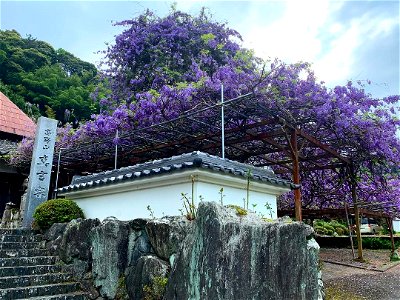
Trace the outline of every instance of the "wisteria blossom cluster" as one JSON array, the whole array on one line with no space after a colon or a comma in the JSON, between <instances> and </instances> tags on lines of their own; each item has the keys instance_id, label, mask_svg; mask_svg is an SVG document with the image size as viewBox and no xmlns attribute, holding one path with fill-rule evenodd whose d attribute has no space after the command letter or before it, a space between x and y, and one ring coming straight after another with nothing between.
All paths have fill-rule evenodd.
<instances>
[{"instance_id":1,"label":"wisteria blossom cluster","mask_svg":"<svg viewBox=\"0 0 400 300\"><path fill-rule=\"evenodd\" d=\"M364 92L363 86L352 83L330 89L316 79L308 63L286 64L279 60L264 61L254 56L253 52L240 46L241 36L225 25L211 21L203 10L197 17L173 10L167 17L160 18L148 11L139 17L116 24L125 27L124 31L116 37L115 43L106 50L102 67L111 91L107 98L101 99L102 114L92 116L92 120L82 125L76 130L66 127L60 131L57 147L73 149L83 143L100 141L115 134L116 128L125 132L174 118L186 111L198 106L214 104L219 100L220 90L222 83L227 99L251 92L256 96L250 101L258 101L296 126L320 139L354 162L357 179L359 198L368 201L380 201L385 204L388 199L398 199L398 178L396 171L400 162L400 143L396 133L399 123L396 117L396 109L399 99L398 95L376 100ZM335 170L320 170L302 174L302 190L304 206L316 208L342 206L344 201L349 202L349 187L345 180L347 175ZM17 165L29 161L31 143L24 142L12 161ZM292 200L281 198L281 207L292 206ZM315 154L316 149L303 149L304 155Z\"/></svg>"}]
</instances>

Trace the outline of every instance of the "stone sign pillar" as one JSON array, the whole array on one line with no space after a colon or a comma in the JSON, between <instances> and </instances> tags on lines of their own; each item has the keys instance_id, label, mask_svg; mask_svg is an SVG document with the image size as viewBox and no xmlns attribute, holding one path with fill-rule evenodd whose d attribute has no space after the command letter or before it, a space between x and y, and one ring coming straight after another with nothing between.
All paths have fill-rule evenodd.
<instances>
[{"instance_id":1,"label":"stone sign pillar","mask_svg":"<svg viewBox=\"0 0 400 300\"><path fill-rule=\"evenodd\" d=\"M51 173L56 136L57 124L57 120L51 119L44 117L40 117L38 120L36 135L34 145L30 171L28 187L26 196L26 200L22 222L22 227L31 227L33 220L33 213L38 205L47 200L48 196Z\"/></svg>"}]
</instances>

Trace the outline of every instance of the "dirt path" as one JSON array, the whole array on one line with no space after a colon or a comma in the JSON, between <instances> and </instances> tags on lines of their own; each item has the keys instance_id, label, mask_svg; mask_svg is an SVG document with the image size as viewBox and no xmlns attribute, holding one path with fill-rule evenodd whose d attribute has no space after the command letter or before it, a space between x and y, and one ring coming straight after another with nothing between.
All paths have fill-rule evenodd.
<instances>
[{"instance_id":1,"label":"dirt path","mask_svg":"<svg viewBox=\"0 0 400 300\"><path fill-rule=\"evenodd\" d=\"M361 299L374 300L400 300L400 264L383 272L374 271L324 262L322 269L322 274L326 293L327 293L327 300L335 299L336 300L350 300L352 299L357 300Z\"/></svg>"}]
</instances>

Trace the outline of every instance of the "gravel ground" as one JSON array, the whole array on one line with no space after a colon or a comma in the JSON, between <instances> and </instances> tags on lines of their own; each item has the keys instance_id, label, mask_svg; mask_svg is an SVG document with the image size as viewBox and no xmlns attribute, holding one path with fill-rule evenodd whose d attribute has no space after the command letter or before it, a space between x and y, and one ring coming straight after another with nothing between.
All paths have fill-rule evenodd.
<instances>
[{"instance_id":1,"label":"gravel ground","mask_svg":"<svg viewBox=\"0 0 400 300\"><path fill-rule=\"evenodd\" d=\"M335 299L336 300L357 300L361 299L374 300L400 300L400 264L390 263L389 258L390 251L380 251L364 250L364 256L367 260L367 263L362 264L352 261L351 249L321 249L321 259L326 260L339 262L340 264L324 262L322 266L322 275L327 296L327 300ZM346 266L342 264L348 264L354 266ZM377 270L385 270L383 272Z\"/></svg>"}]
</instances>

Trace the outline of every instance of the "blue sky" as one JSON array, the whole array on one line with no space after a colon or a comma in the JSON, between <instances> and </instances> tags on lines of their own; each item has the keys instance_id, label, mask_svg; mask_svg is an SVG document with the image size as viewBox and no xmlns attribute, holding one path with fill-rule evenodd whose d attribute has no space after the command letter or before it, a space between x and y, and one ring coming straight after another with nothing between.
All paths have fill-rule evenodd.
<instances>
[{"instance_id":1,"label":"blue sky","mask_svg":"<svg viewBox=\"0 0 400 300\"><path fill-rule=\"evenodd\" d=\"M372 84L367 88L376 98L399 93L399 55L400 23L399 1L338 1L320 0L260 1L176 1L178 9L191 13L197 13L202 6L208 7L215 20L226 23L242 35L244 46L255 50L256 54L264 58L272 58L277 57L288 63L302 61L310 62L319 80L324 80L330 88L337 84L343 85L349 80L371 80ZM65 49L80 58L97 64L102 56L95 52L107 49L105 43L112 43L115 35L122 31L121 27L112 26L112 21L119 21L135 17L148 8L162 16L168 13L172 1L10 1L0 0L0 29L15 29L23 36L30 34L35 38L49 42L53 47Z\"/></svg>"}]
</instances>

